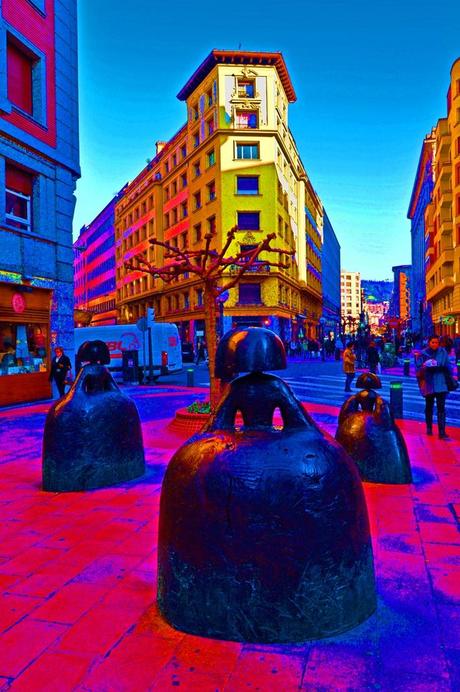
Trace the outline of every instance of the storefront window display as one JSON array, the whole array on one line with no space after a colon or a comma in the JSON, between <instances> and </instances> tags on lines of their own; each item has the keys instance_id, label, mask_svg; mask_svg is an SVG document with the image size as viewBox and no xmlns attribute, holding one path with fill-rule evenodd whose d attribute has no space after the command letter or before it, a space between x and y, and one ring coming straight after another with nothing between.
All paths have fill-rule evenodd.
<instances>
[{"instance_id":1,"label":"storefront window display","mask_svg":"<svg viewBox=\"0 0 460 692\"><path fill-rule=\"evenodd\" d=\"M28 324L0 322L0 376L13 375L47 371L47 345L48 341L47 324Z\"/></svg>"}]
</instances>

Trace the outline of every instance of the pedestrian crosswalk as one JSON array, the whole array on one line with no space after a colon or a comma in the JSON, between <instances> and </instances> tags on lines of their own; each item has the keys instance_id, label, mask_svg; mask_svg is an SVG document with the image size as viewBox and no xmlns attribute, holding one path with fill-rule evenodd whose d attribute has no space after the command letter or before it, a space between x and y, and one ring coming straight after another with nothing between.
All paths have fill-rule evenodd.
<instances>
[{"instance_id":1,"label":"pedestrian crosswalk","mask_svg":"<svg viewBox=\"0 0 460 692\"><path fill-rule=\"evenodd\" d=\"M359 391L355 386L356 380L360 373L358 372L352 386L352 393L344 392L345 376L341 373L326 374L322 372L317 374L312 373L293 376L285 376L281 379L286 381L299 399L316 403L322 403L341 407L346 398ZM419 420L424 420L424 400L419 391L417 381L414 376L409 377L381 374L382 389L378 392L386 401L390 402L390 382L402 382L404 417ZM460 390L456 392L451 392L448 397L446 406L447 416L446 421L448 425L460 426ZM199 386L209 386L209 382L201 382Z\"/></svg>"},{"instance_id":2,"label":"pedestrian crosswalk","mask_svg":"<svg viewBox=\"0 0 460 692\"><path fill-rule=\"evenodd\" d=\"M355 387L356 379L353 381L351 394L344 392L344 374L323 374L316 376L312 373L293 377L282 378L288 383L299 398L318 403L324 403L341 406L346 397L359 390ZM402 383L404 415L410 418L424 420L424 400L420 393L415 377L401 377L382 374L380 378L382 383L382 389L378 391L385 400L390 401L390 383L396 381ZM447 411L447 422L451 424L460 425L460 392L451 392L448 398L446 407Z\"/></svg>"}]
</instances>

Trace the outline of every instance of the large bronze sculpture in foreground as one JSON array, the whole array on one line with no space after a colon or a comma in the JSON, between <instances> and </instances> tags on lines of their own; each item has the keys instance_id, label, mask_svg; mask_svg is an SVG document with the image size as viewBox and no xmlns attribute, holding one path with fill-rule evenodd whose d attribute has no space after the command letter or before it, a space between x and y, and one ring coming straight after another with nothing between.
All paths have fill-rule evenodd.
<instances>
[{"instance_id":1,"label":"large bronze sculpture in foreground","mask_svg":"<svg viewBox=\"0 0 460 692\"><path fill-rule=\"evenodd\" d=\"M99 488L130 480L142 475L145 470L144 452L139 414L133 401L120 391L104 364L110 362L110 357L106 344L100 341L85 342L80 348L77 359L82 362L89 361L80 371L70 391L50 408L46 418L43 445L43 489L50 491L78 491Z\"/></svg>"},{"instance_id":2,"label":"large bronze sculpture in foreground","mask_svg":"<svg viewBox=\"0 0 460 692\"><path fill-rule=\"evenodd\" d=\"M219 345L215 374L225 380L232 373L250 371L234 380L206 429L186 442L171 459L163 484L160 510L158 600L161 611L170 624L186 632L223 639L268 642L292 642L334 635L356 626L373 612L376 602L372 552L366 504L358 471L344 450L318 428L285 383L277 376L261 373L262 368L279 369L285 367L284 348L279 338L267 329L252 328L229 332ZM282 430L272 427L273 413L278 408L285 424ZM241 430L235 430L235 416L239 410L245 423Z\"/></svg>"},{"instance_id":3,"label":"large bronze sculpture in foreground","mask_svg":"<svg viewBox=\"0 0 460 692\"><path fill-rule=\"evenodd\" d=\"M361 373L355 385L364 389L352 396L343 404L340 414L336 438L356 462L362 479L371 482L391 484L404 484L412 482L412 474L406 445L402 434L394 421L387 402L374 391L382 386L379 376L371 373Z\"/></svg>"}]
</instances>

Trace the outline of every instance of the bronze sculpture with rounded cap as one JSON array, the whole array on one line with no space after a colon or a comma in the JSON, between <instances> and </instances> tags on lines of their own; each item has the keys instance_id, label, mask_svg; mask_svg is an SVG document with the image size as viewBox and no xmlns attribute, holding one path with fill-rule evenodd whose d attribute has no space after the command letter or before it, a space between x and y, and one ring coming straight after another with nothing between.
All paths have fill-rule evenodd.
<instances>
[{"instance_id":1,"label":"bronze sculpture with rounded cap","mask_svg":"<svg viewBox=\"0 0 460 692\"><path fill-rule=\"evenodd\" d=\"M110 363L110 354L104 341L85 341L78 350L77 361L88 363L80 371L72 387L65 397L52 405L46 417L43 444L43 489L50 491L77 491L95 489L131 480L140 476L145 472L145 465L141 426L136 404L120 390L104 365Z\"/></svg>"},{"instance_id":2,"label":"bronze sculpture with rounded cap","mask_svg":"<svg viewBox=\"0 0 460 692\"><path fill-rule=\"evenodd\" d=\"M343 405L340 412L336 439L347 451L357 464L362 480L378 483L395 484L407 484L413 481L407 448L403 437L393 418L387 402L374 391L382 387L380 379L376 374L367 372L361 374L355 385L363 389L348 399Z\"/></svg>"},{"instance_id":3,"label":"bronze sculpture with rounded cap","mask_svg":"<svg viewBox=\"0 0 460 692\"><path fill-rule=\"evenodd\" d=\"M258 327L231 331L219 343L215 373L220 377L240 372L250 373L234 379L206 429L186 442L171 459L163 483L160 507L158 574L158 603L164 618L176 628L199 635L239 641L294 642L334 635L356 626L372 613L376 605L373 559L367 511L361 482L354 463L337 443L322 433L283 380L260 370L285 368L284 345L273 332ZM285 424L282 430L273 428L273 413L278 408ZM244 423L241 429L235 428L236 412L240 412Z\"/></svg>"}]
</instances>

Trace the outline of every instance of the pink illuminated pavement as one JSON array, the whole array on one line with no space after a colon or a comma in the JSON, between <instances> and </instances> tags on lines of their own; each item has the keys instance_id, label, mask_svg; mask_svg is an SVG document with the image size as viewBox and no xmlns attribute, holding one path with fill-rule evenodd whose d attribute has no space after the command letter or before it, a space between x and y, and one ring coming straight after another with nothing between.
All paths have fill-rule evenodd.
<instances>
[{"instance_id":1,"label":"pink illuminated pavement","mask_svg":"<svg viewBox=\"0 0 460 692\"><path fill-rule=\"evenodd\" d=\"M174 630L162 621L155 606L157 525L161 480L167 460L183 439L165 429L173 411L197 397L193 390L161 387L132 391L141 412L149 473L136 482L94 492L58 494L41 492L41 436L48 403L0 411L0 583L3 594L0 609L0 690L92 691L181 689L203 692L251 690L460 690L460 429L449 430L454 438L448 443L424 436L422 423L406 421L400 423L410 451L414 476L413 486L388 486L364 484L371 522L378 588L378 611L357 629L335 638L295 645L248 645L195 637ZM326 431L334 433L337 409L307 403L307 408Z\"/></svg>"}]
</instances>

